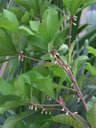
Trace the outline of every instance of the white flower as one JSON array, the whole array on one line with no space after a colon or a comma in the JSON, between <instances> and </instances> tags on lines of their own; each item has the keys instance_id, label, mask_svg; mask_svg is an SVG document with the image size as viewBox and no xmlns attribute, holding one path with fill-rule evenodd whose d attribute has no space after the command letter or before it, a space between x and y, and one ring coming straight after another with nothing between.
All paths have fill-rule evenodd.
<instances>
[{"instance_id":1,"label":"white flower","mask_svg":"<svg viewBox=\"0 0 96 128\"><path fill-rule=\"evenodd\" d=\"M76 26L76 23L73 22L73 25Z\"/></svg>"},{"instance_id":2,"label":"white flower","mask_svg":"<svg viewBox=\"0 0 96 128\"><path fill-rule=\"evenodd\" d=\"M53 112L49 111L49 115L53 114L51 113Z\"/></svg>"},{"instance_id":3,"label":"white flower","mask_svg":"<svg viewBox=\"0 0 96 128\"><path fill-rule=\"evenodd\" d=\"M35 111L37 111L37 106L35 106Z\"/></svg>"},{"instance_id":4,"label":"white flower","mask_svg":"<svg viewBox=\"0 0 96 128\"><path fill-rule=\"evenodd\" d=\"M65 110L63 106L62 111L64 111Z\"/></svg>"},{"instance_id":5,"label":"white flower","mask_svg":"<svg viewBox=\"0 0 96 128\"><path fill-rule=\"evenodd\" d=\"M45 110L46 109L42 109L41 114L43 114Z\"/></svg>"},{"instance_id":6,"label":"white flower","mask_svg":"<svg viewBox=\"0 0 96 128\"><path fill-rule=\"evenodd\" d=\"M19 52L22 54L23 54L23 51Z\"/></svg>"},{"instance_id":7,"label":"white flower","mask_svg":"<svg viewBox=\"0 0 96 128\"><path fill-rule=\"evenodd\" d=\"M78 114L78 112L74 112L74 114Z\"/></svg>"},{"instance_id":8,"label":"white flower","mask_svg":"<svg viewBox=\"0 0 96 128\"><path fill-rule=\"evenodd\" d=\"M48 113L48 111L45 111L46 116Z\"/></svg>"},{"instance_id":9,"label":"white flower","mask_svg":"<svg viewBox=\"0 0 96 128\"><path fill-rule=\"evenodd\" d=\"M81 99L79 97L77 100L77 103L79 103Z\"/></svg>"},{"instance_id":10,"label":"white flower","mask_svg":"<svg viewBox=\"0 0 96 128\"><path fill-rule=\"evenodd\" d=\"M33 105L29 106L30 111L31 110L35 109L34 108Z\"/></svg>"},{"instance_id":11,"label":"white flower","mask_svg":"<svg viewBox=\"0 0 96 128\"><path fill-rule=\"evenodd\" d=\"M24 60L23 56L21 59L22 63Z\"/></svg>"},{"instance_id":12,"label":"white flower","mask_svg":"<svg viewBox=\"0 0 96 128\"><path fill-rule=\"evenodd\" d=\"M69 112L67 110L66 115L69 115Z\"/></svg>"},{"instance_id":13,"label":"white flower","mask_svg":"<svg viewBox=\"0 0 96 128\"><path fill-rule=\"evenodd\" d=\"M19 54L18 56L18 60L20 61L21 60L21 56Z\"/></svg>"}]
</instances>

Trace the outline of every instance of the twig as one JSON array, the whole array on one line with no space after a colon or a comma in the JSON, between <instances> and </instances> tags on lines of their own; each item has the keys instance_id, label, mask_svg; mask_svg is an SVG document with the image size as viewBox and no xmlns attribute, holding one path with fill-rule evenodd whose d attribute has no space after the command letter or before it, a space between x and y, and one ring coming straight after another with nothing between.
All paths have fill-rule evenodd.
<instances>
[{"instance_id":1,"label":"twig","mask_svg":"<svg viewBox=\"0 0 96 128\"><path fill-rule=\"evenodd\" d=\"M75 116L77 113L78 112L71 112L65 105L64 100L60 95L59 100L56 101L63 107L65 112L66 112L76 120L82 125L83 125L79 119Z\"/></svg>"},{"instance_id":2,"label":"twig","mask_svg":"<svg viewBox=\"0 0 96 128\"><path fill-rule=\"evenodd\" d=\"M39 62L41 61L45 62L49 62L44 60L34 58L32 57L27 56L23 54L23 51L21 51L21 52L16 55L20 58L19 59L23 60L24 58L28 59Z\"/></svg>"},{"instance_id":3,"label":"twig","mask_svg":"<svg viewBox=\"0 0 96 128\"><path fill-rule=\"evenodd\" d=\"M73 82L76 89L76 91L82 102L84 106L86 111L88 112L88 108L85 101L81 91L78 85L77 81L72 72L69 65L66 64L62 59L59 54L56 50L53 50L51 53L55 61L59 62L58 63L64 70L70 78L72 82Z\"/></svg>"},{"instance_id":4,"label":"twig","mask_svg":"<svg viewBox=\"0 0 96 128\"><path fill-rule=\"evenodd\" d=\"M58 106L62 106L59 104L36 104L32 103L33 106L37 106L44 107L51 107Z\"/></svg>"},{"instance_id":5,"label":"twig","mask_svg":"<svg viewBox=\"0 0 96 128\"><path fill-rule=\"evenodd\" d=\"M70 48L71 43L71 39L72 27L73 18L74 17L70 16L70 23L69 34L69 38L68 47Z\"/></svg>"},{"instance_id":6,"label":"twig","mask_svg":"<svg viewBox=\"0 0 96 128\"><path fill-rule=\"evenodd\" d=\"M61 111L66 113L67 116L67 114L71 116L76 120L82 125L83 125L79 119L77 118L79 117L74 116L78 113L76 112L71 112L65 105L63 98L60 96L58 101L58 99L55 99L58 104L36 104L32 103L29 107L29 109L33 110L34 108L35 110L35 111L39 109L39 110L43 110L41 111L42 115L43 113L48 114L47 110L48 111L51 112L51 111L55 110L53 111ZM51 107L56 107L57 106L61 106L62 108L63 109L57 108L53 108ZM49 109L49 107L50 107L50 108Z\"/></svg>"},{"instance_id":7,"label":"twig","mask_svg":"<svg viewBox=\"0 0 96 128\"><path fill-rule=\"evenodd\" d=\"M28 59L35 61L39 61L37 62L42 61L44 60L42 60L38 59L26 56L27 55L22 54L22 57ZM44 61L44 62L45 62L46 61Z\"/></svg>"}]
</instances>

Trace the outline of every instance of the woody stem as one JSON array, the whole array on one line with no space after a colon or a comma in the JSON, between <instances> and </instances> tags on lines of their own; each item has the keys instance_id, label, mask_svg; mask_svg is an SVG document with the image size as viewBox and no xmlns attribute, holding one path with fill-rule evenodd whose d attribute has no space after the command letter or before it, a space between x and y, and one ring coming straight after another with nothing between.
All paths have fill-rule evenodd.
<instances>
[{"instance_id":1,"label":"woody stem","mask_svg":"<svg viewBox=\"0 0 96 128\"><path fill-rule=\"evenodd\" d=\"M69 38L68 47L70 48L71 43L71 39L72 27L73 18L74 17L70 16L70 23L69 34Z\"/></svg>"},{"instance_id":2,"label":"woody stem","mask_svg":"<svg viewBox=\"0 0 96 128\"><path fill-rule=\"evenodd\" d=\"M88 112L88 108L86 104L85 100L81 91L78 85L77 81L72 72L70 68L71 67L66 64L65 63L62 59L59 54L55 49L52 54L54 58L54 56L56 57L54 59L58 62L58 64L62 67L69 77L74 84L74 85L76 89L76 91L82 102L86 111L87 112Z\"/></svg>"}]
</instances>

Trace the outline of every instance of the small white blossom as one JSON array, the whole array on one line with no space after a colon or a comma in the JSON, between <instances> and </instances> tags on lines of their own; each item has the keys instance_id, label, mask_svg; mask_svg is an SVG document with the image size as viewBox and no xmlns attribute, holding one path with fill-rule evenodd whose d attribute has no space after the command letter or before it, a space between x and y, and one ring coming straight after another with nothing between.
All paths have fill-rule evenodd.
<instances>
[{"instance_id":1,"label":"small white blossom","mask_svg":"<svg viewBox=\"0 0 96 128\"><path fill-rule=\"evenodd\" d=\"M50 57L53 58L52 54L50 54Z\"/></svg>"},{"instance_id":2,"label":"small white blossom","mask_svg":"<svg viewBox=\"0 0 96 128\"><path fill-rule=\"evenodd\" d=\"M31 110L35 109L34 108L33 105L29 106L30 111Z\"/></svg>"},{"instance_id":3,"label":"small white blossom","mask_svg":"<svg viewBox=\"0 0 96 128\"><path fill-rule=\"evenodd\" d=\"M45 110L46 109L42 109L41 114L43 114Z\"/></svg>"},{"instance_id":4,"label":"small white blossom","mask_svg":"<svg viewBox=\"0 0 96 128\"><path fill-rule=\"evenodd\" d=\"M67 110L66 115L69 115L69 112Z\"/></svg>"},{"instance_id":5,"label":"small white blossom","mask_svg":"<svg viewBox=\"0 0 96 128\"><path fill-rule=\"evenodd\" d=\"M22 63L24 60L23 56L21 59Z\"/></svg>"},{"instance_id":6,"label":"small white blossom","mask_svg":"<svg viewBox=\"0 0 96 128\"><path fill-rule=\"evenodd\" d=\"M37 106L35 106L35 111L37 111Z\"/></svg>"},{"instance_id":7,"label":"small white blossom","mask_svg":"<svg viewBox=\"0 0 96 128\"><path fill-rule=\"evenodd\" d=\"M74 85L74 83L72 83L71 86L72 88Z\"/></svg>"},{"instance_id":8,"label":"small white blossom","mask_svg":"<svg viewBox=\"0 0 96 128\"><path fill-rule=\"evenodd\" d=\"M65 110L63 106L62 111L64 111Z\"/></svg>"},{"instance_id":9,"label":"small white blossom","mask_svg":"<svg viewBox=\"0 0 96 128\"><path fill-rule=\"evenodd\" d=\"M51 113L53 112L49 111L49 115L53 114Z\"/></svg>"},{"instance_id":10,"label":"small white blossom","mask_svg":"<svg viewBox=\"0 0 96 128\"><path fill-rule=\"evenodd\" d=\"M45 111L46 116L48 113L48 111Z\"/></svg>"},{"instance_id":11,"label":"small white blossom","mask_svg":"<svg viewBox=\"0 0 96 128\"><path fill-rule=\"evenodd\" d=\"M78 114L78 112L74 112L74 114Z\"/></svg>"},{"instance_id":12,"label":"small white blossom","mask_svg":"<svg viewBox=\"0 0 96 128\"><path fill-rule=\"evenodd\" d=\"M23 54L23 51L19 52L22 54Z\"/></svg>"},{"instance_id":13,"label":"small white blossom","mask_svg":"<svg viewBox=\"0 0 96 128\"><path fill-rule=\"evenodd\" d=\"M18 56L18 60L20 61L21 60L21 56L19 54Z\"/></svg>"},{"instance_id":14,"label":"small white blossom","mask_svg":"<svg viewBox=\"0 0 96 128\"><path fill-rule=\"evenodd\" d=\"M75 16L73 17L76 19L79 17Z\"/></svg>"},{"instance_id":15,"label":"small white blossom","mask_svg":"<svg viewBox=\"0 0 96 128\"><path fill-rule=\"evenodd\" d=\"M79 103L81 99L79 97L77 100L77 103Z\"/></svg>"},{"instance_id":16,"label":"small white blossom","mask_svg":"<svg viewBox=\"0 0 96 128\"><path fill-rule=\"evenodd\" d=\"M31 106L29 106L29 111L31 108Z\"/></svg>"},{"instance_id":17,"label":"small white blossom","mask_svg":"<svg viewBox=\"0 0 96 128\"><path fill-rule=\"evenodd\" d=\"M73 25L76 26L76 23L73 22Z\"/></svg>"},{"instance_id":18,"label":"small white blossom","mask_svg":"<svg viewBox=\"0 0 96 128\"><path fill-rule=\"evenodd\" d=\"M74 21L77 21L76 17L75 19L74 17Z\"/></svg>"},{"instance_id":19,"label":"small white blossom","mask_svg":"<svg viewBox=\"0 0 96 128\"><path fill-rule=\"evenodd\" d=\"M56 64L58 64L58 62L56 61L53 62Z\"/></svg>"},{"instance_id":20,"label":"small white blossom","mask_svg":"<svg viewBox=\"0 0 96 128\"><path fill-rule=\"evenodd\" d=\"M42 114L45 112L42 110L41 113Z\"/></svg>"},{"instance_id":21,"label":"small white blossom","mask_svg":"<svg viewBox=\"0 0 96 128\"><path fill-rule=\"evenodd\" d=\"M34 108L33 104L31 107L31 110L35 109Z\"/></svg>"}]
</instances>

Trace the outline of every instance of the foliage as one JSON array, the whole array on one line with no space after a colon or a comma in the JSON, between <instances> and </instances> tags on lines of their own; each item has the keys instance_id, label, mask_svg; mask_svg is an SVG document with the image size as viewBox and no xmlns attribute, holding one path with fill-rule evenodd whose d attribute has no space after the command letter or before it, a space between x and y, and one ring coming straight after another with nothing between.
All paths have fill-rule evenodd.
<instances>
[{"instance_id":1,"label":"foliage","mask_svg":"<svg viewBox=\"0 0 96 128\"><path fill-rule=\"evenodd\" d=\"M96 2L96 0L59 0L16 0L11 3L11 1L6 2L1 0L2 6L0 14L0 61L1 67L6 60L6 67L2 78L0 78L0 113L1 117L6 116L0 123L2 128L47 128L51 127L53 128L57 127L80 128L95 128L96 126L95 119L96 121L96 99L92 96L96 96L96 58L96 52L94 39L96 38L95 31L96 33L96 27L90 26L92 28L81 39L78 35L84 30L88 30L89 26L88 24L84 24L83 26L79 26L80 19L82 10L86 7ZM2 10L3 7L7 8Z\"/></svg>"}]
</instances>

